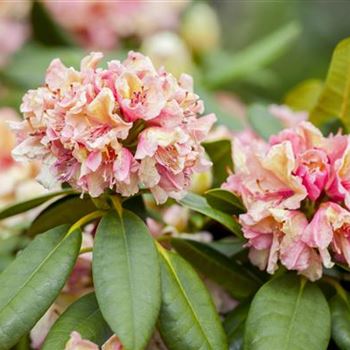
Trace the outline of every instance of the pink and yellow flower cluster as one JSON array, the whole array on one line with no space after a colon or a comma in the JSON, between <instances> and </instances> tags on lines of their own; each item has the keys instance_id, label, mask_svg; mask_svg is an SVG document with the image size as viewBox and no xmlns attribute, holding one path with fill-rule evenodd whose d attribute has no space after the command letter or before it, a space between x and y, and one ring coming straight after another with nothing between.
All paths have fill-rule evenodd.
<instances>
[{"instance_id":1,"label":"pink and yellow flower cluster","mask_svg":"<svg viewBox=\"0 0 350 350\"><path fill-rule=\"evenodd\" d=\"M314 281L322 276L322 267L331 268L335 262L350 264L350 136L340 134L324 137L320 131L310 123L304 121L271 137L268 142L258 139L251 142L244 138L236 138L233 143L233 155L235 167L235 173L231 175L223 186L241 197L247 209L239 218L247 244L251 261L261 269L265 269L271 274L276 271L279 262L289 270L295 270Z\"/></svg>"},{"instance_id":2,"label":"pink and yellow flower cluster","mask_svg":"<svg viewBox=\"0 0 350 350\"><path fill-rule=\"evenodd\" d=\"M190 184L190 179L193 172L206 170L211 163L206 159L201 142L205 138L216 119L213 114L199 117L204 111L203 103L193 91L193 82L190 76L183 74L178 80L163 69L156 70L149 58L131 51L126 59L122 62L115 60L108 63L107 69L96 67L102 58L102 53L92 53L82 60L80 71L66 67L58 58L52 61L47 71L45 85L35 90L31 90L24 96L21 108L25 120L19 123L14 123L13 128L16 132L18 144L12 153L17 160L37 159L42 161L42 170L38 180L47 188L58 182L67 183L80 191L89 193L94 198L109 189L124 196L136 195L140 188L150 189L158 203L165 202L168 196L175 198L181 197Z\"/></svg>"}]
</instances>

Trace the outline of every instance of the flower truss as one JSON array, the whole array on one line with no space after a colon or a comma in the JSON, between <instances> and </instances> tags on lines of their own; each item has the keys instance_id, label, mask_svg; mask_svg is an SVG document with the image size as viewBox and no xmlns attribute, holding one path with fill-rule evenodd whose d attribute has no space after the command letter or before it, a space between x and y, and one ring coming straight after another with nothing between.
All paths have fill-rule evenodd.
<instances>
[{"instance_id":1,"label":"flower truss","mask_svg":"<svg viewBox=\"0 0 350 350\"><path fill-rule=\"evenodd\" d=\"M241 196L247 211L238 217L243 228L244 236L248 239L249 255L252 262L262 269L266 269L270 273L274 273L278 267L278 261L289 270L296 270L313 281L322 277L322 265L328 269L337 261L350 265L350 242L349 237L350 229L350 196L349 175L350 139L348 135L337 134L324 137L320 131L310 123L304 121L271 137L268 142L257 138L252 142L243 137L234 139L233 152L235 173L230 175L223 187Z\"/></svg>"},{"instance_id":2,"label":"flower truss","mask_svg":"<svg viewBox=\"0 0 350 350\"><path fill-rule=\"evenodd\" d=\"M19 123L12 123L18 139L18 145L12 153L17 160L37 159L42 161L42 171L39 178L44 186L49 188L58 183L67 183L82 192L87 192L93 197L98 197L108 189L125 196L135 195L141 188L150 190L160 204L169 197L180 198L189 186L192 173L206 170L210 165L204 154L204 150L200 143L205 138L216 119L213 114L198 118L204 111L203 103L193 91L193 82L190 76L183 74L178 80L162 69L156 70L149 58L134 52L130 52L126 61L109 61L107 69L97 68L97 64L102 58L102 53L93 53L82 60L80 71L65 67L59 59L53 60L47 71L45 85L35 90L30 90L24 97L21 107L25 120Z\"/></svg>"}]
</instances>

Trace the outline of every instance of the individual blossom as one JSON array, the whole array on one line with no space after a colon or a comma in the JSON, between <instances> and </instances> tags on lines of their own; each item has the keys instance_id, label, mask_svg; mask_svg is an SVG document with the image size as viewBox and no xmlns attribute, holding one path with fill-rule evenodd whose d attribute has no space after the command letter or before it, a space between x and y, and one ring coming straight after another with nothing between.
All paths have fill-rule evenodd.
<instances>
[{"instance_id":1,"label":"individual blossom","mask_svg":"<svg viewBox=\"0 0 350 350\"><path fill-rule=\"evenodd\" d=\"M88 193L93 197L97 197L107 190L111 190L124 196L136 195L140 188L149 189L159 203L165 202L168 197L181 198L190 185L192 173L206 171L211 164L207 159L201 143L205 138L216 119L214 115L200 116L204 110L203 103L193 91L193 82L190 76L183 74L178 80L162 69L156 70L149 58L131 51L125 61L109 61L107 69L96 68L102 57L101 53L93 53L82 59L80 71L65 67L59 59L54 59L47 70L45 85L35 90L31 90L24 96L21 108L25 121L12 124L17 135L18 143L12 154L19 160L37 159L42 162L42 169L38 180L45 186L49 188L58 183L68 183L77 190Z\"/></svg>"},{"instance_id":2,"label":"individual blossom","mask_svg":"<svg viewBox=\"0 0 350 350\"><path fill-rule=\"evenodd\" d=\"M126 38L135 38L139 39L150 35L160 30L170 30L175 29L178 25L180 14L188 4L188 0L174 1L101 1L97 0L85 1L75 1L69 2L50 0L45 0L44 3L49 11L57 22L65 29L72 34L75 40L81 45L87 48L109 50L118 46L120 40Z\"/></svg>"},{"instance_id":3,"label":"individual blossom","mask_svg":"<svg viewBox=\"0 0 350 350\"><path fill-rule=\"evenodd\" d=\"M285 128L290 128L295 126L300 123L300 122L305 121L308 119L308 113L303 111L296 112L291 110L288 106L284 105L277 105L273 104L268 107L268 111L276 118L278 119Z\"/></svg>"}]
</instances>

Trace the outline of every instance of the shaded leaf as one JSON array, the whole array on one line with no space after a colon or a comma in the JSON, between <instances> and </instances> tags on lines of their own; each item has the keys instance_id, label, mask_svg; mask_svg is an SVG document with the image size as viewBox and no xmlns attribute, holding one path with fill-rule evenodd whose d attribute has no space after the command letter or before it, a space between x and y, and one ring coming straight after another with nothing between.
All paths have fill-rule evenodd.
<instances>
[{"instance_id":1,"label":"shaded leaf","mask_svg":"<svg viewBox=\"0 0 350 350\"><path fill-rule=\"evenodd\" d=\"M0 220L19 214L25 212L38 206L42 204L55 197L72 194L74 191L69 189L68 190L64 190L56 192L54 192L38 197L25 201L17 203L13 205L6 207L0 211Z\"/></svg>"},{"instance_id":2,"label":"shaded leaf","mask_svg":"<svg viewBox=\"0 0 350 350\"><path fill-rule=\"evenodd\" d=\"M184 198L179 201L182 205L209 217L214 220L218 222L224 226L229 230L239 237L242 237L241 229L240 226L235 219L231 216L216 209L212 208L204 197L192 193L188 193Z\"/></svg>"},{"instance_id":3,"label":"shaded leaf","mask_svg":"<svg viewBox=\"0 0 350 350\"><path fill-rule=\"evenodd\" d=\"M175 253L169 252L161 249L162 302L159 320L159 326L162 337L166 344L169 350L227 350L227 341L221 324L210 296L203 283L195 272L188 263Z\"/></svg>"},{"instance_id":4,"label":"shaded leaf","mask_svg":"<svg viewBox=\"0 0 350 350\"><path fill-rule=\"evenodd\" d=\"M230 259L204 243L182 239L172 239L171 243L178 253L182 255L188 262L200 272L211 279L216 282L229 292L235 299L241 300L249 296L258 289L259 285L256 281L246 275L240 266Z\"/></svg>"},{"instance_id":5,"label":"shaded leaf","mask_svg":"<svg viewBox=\"0 0 350 350\"><path fill-rule=\"evenodd\" d=\"M246 302L240 304L232 311L225 317L224 324L224 328L227 335L228 340L229 344L229 350L242 350L244 341L244 333L245 323L247 318L250 305L250 302Z\"/></svg>"},{"instance_id":6,"label":"shaded leaf","mask_svg":"<svg viewBox=\"0 0 350 350\"><path fill-rule=\"evenodd\" d=\"M332 319L332 337L338 347L342 350L348 350L350 347L350 307L348 293L343 296L338 294L332 298L330 302L331 315Z\"/></svg>"},{"instance_id":7,"label":"shaded leaf","mask_svg":"<svg viewBox=\"0 0 350 350\"><path fill-rule=\"evenodd\" d=\"M233 166L231 144L231 140L217 140L219 141L208 142L203 144L203 145L213 164L212 170L213 172L213 187L219 187L226 179L228 177L229 171L233 171Z\"/></svg>"},{"instance_id":8,"label":"shaded leaf","mask_svg":"<svg viewBox=\"0 0 350 350\"><path fill-rule=\"evenodd\" d=\"M323 350L327 349L330 336L330 312L326 299L316 284L311 283L292 274L288 274L272 279L267 283L258 291L253 300L251 305L246 323L244 346L244 350L268 350L275 349L294 350L298 349L303 350Z\"/></svg>"},{"instance_id":9,"label":"shaded leaf","mask_svg":"<svg viewBox=\"0 0 350 350\"><path fill-rule=\"evenodd\" d=\"M97 230L93 254L93 275L97 298L102 314L112 329L120 339L126 350L140 350L144 348L152 335L159 311L161 298L160 293L160 271L157 253L152 239L146 226L143 221L130 211L123 210L122 218L115 212L111 212L102 218Z\"/></svg>"},{"instance_id":10,"label":"shaded leaf","mask_svg":"<svg viewBox=\"0 0 350 350\"><path fill-rule=\"evenodd\" d=\"M90 213L96 210L96 208L94 204L90 198L82 199L78 196L67 196L56 201L46 208L35 218L27 232L28 235L33 236L37 234L45 231L54 227L64 224L72 224L76 222L81 218Z\"/></svg>"},{"instance_id":11,"label":"shaded leaf","mask_svg":"<svg viewBox=\"0 0 350 350\"><path fill-rule=\"evenodd\" d=\"M91 293L79 299L71 305L69 307L59 318L52 327L45 340L42 350L47 350L64 349L65 345L70 338L70 334L74 331L78 332L83 338L89 340L98 345L101 345L113 334L101 313L94 293Z\"/></svg>"},{"instance_id":12,"label":"shaded leaf","mask_svg":"<svg viewBox=\"0 0 350 350\"><path fill-rule=\"evenodd\" d=\"M18 340L32 328L54 301L63 287L75 263L81 244L81 233L76 231L66 237L68 226L61 226L36 237L22 253L0 274L0 349L5 350L16 344Z\"/></svg>"}]
</instances>

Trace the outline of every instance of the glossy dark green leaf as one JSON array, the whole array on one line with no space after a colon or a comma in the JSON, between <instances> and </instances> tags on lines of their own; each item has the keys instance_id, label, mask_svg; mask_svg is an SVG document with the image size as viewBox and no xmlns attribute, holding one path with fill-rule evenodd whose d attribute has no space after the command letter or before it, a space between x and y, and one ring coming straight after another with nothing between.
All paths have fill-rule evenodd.
<instances>
[{"instance_id":1,"label":"glossy dark green leaf","mask_svg":"<svg viewBox=\"0 0 350 350\"><path fill-rule=\"evenodd\" d=\"M75 231L66 237L68 226L61 226L36 237L32 243L17 257L15 261L11 264L0 274L0 349L5 350L17 343L18 340L32 328L54 301L58 295L70 273L75 263L81 244L81 232Z\"/></svg>"},{"instance_id":2,"label":"glossy dark green leaf","mask_svg":"<svg viewBox=\"0 0 350 350\"><path fill-rule=\"evenodd\" d=\"M210 206L231 215L235 214L236 215L245 212L245 208L241 200L231 192L220 188L215 188L205 192L205 196Z\"/></svg>"},{"instance_id":3,"label":"glossy dark green leaf","mask_svg":"<svg viewBox=\"0 0 350 350\"><path fill-rule=\"evenodd\" d=\"M159 311L161 299L160 294L160 270L157 252L153 241L146 226L142 220L130 211L123 210L122 218L114 211L107 214L100 222L97 231L93 255L93 275L97 298L103 315L113 331L118 335L126 350L140 350L144 348L152 335Z\"/></svg>"},{"instance_id":4,"label":"glossy dark green leaf","mask_svg":"<svg viewBox=\"0 0 350 350\"><path fill-rule=\"evenodd\" d=\"M31 237L35 235L57 226L64 224L72 224L76 222L81 218L90 213L96 210L96 208L94 204L90 198L82 199L78 196L67 196L56 201L42 211L34 220L27 232Z\"/></svg>"},{"instance_id":5,"label":"glossy dark green leaf","mask_svg":"<svg viewBox=\"0 0 350 350\"><path fill-rule=\"evenodd\" d=\"M230 171L233 172L233 165L232 156L231 141L229 140L217 140L219 141L208 142L203 144L203 145L213 164L213 169L212 167L213 175L213 187L219 187L226 180L228 176Z\"/></svg>"},{"instance_id":6,"label":"glossy dark green leaf","mask_svg":"<svg viewBox=\"0 0 350 350\"><path fill-rule=\"evenodd\" d=\"M255 132L263 138L267 140L270 136L278 133L284 128L281 122L268 111L267 106L262 105L258 104L254 104L249 106L247 114L248 120L251 126Z\"/></svg>"},{"instance_id":7,"label":"glossy dark green leaf","mask_svg":"<svg viewBox=\"0 0 350 350\"><path fill-rule=\"evenodd\" d=\"M244 339L244 335L245 323L247 318L250 305L250 302L245 302L240 304L232 311L225 317L224 324L224 328L227 335L229 346L229 350L243 350Z\"/></svg>"},{"instance_id":8,"label":"glossy dark green leaf","mask_svg":"<svg viewBox=\"0 0 350 350\"><path fill-rule=\"evenodd\" d=\"M226 55L220 60L220 64L214 59L210 61L211 63L206 71L206 83L212 88L216 88L224 85L230 82L241 79L252 74L271 63L279 57L289 49L301 32L300 25L296 22L291 22L266 37L235 54L231 55Z\"/></svg>"},{"instance_id":9,"label":"glossy dark green leaf","mask_svg":"<svg viewBox=\"0 0 350 350\"><path fill-rule=\"evenodd\" d=\"M348 294L340 295L338 294L332 298L330 302L331 315L332 319L332 337L338 347L342 350L346 350L350 349L350 305L349 298Z\"/></svg>"},{"instance_id":10,"label":"glossy dark green leaf","mask_svg":"<svg viewBox=\"0 0 350 350\"><path fill-rule=\"evenodd\" d=\"M245 249L244 248L243 245L244 245L244 241L242 241L242 239L234 237L229 237L231 238L226 238L208 243L208 245L215 249L221 253L229 257L231 257Z\"/></svg>"},{"instance_id":11,"label":"glossy dark green leaf","mask_svg":"<svg viewBox=\"0 0 350 350\"><path fill-rule=\"evenodd\" d=\"M39 1L34 1L33 4L31 14L31 21L32 25L33 37L37 40L49 46L58 46L62 45L65 46L74 44L71 38L52 18L50 14L45 7L44 3Z\"/></svg>"},{"instance_id":12,"label":"glossy dark green leaf","mask_svg":"<svg viewBox=\"0 0 350 350\"><path fill-rule=\"evenodd\" d=\"M242 237L241 229L239 224L237 222L232 216L215 209L210 206L205 198L201 196L192 193L188 193L184 198L178 201L183 205L191 209L209 217L214 220L218 222L224 226L229 230L239 237Z\"/></svg>"},{"instance_id":13,"label":"glossy dark green leaf","mask_svg":"<svg viewBox=\"0 0 350 350\"><path fill-rule=\"evenodd\" d=\"M177 254L161 249L162 300L161 310L159 320L159 326L162 337L166 344L169 350L227 350L227 341L221 323L209 294L199 277L187 262Z\"/></svg>"},{"instance_id":14,"label":"glossy dark green leaf","mask_svg":"<svg viewBox=\"0 0 350 350\"><path fill-rule=\"evenodd\" d=\"M207 245L199 242L181 239L172 239L171 243L178 253L182 255L188 262L200 272L211 279L216 282L224 288L235 298L239 300L243 299L253 294L258 289L259 285L257 282L245 274L243 270L234 261Z\"/></svg>"},{"instance_id":15,"label":"glossy dark green leaf","mask_svg":"<svg viewBox=\"0 0 350 350\"><path fill-rule=\"evenodd\" d=\"M267 283L258 291L253 300L251 305L246 323L245 336L245 350L269 350L273 349L296 350L326 350L329 342L331 325L329 308L326 299L316 284L308 282L292 274L289 274L273 279Z\"/></svg>"},{"instance_id":16,"label":"glossy dark green leaf","mask_svg":"<svg viewBox=\"0 0 350 350\"><path fill-rule=\"evenodd\" d=\"M70 334L74 331L78 332L83 338L89 340L98 345L101 345L113 334L101 313L94 293L89 294L84 296L72 304L59 318L52 327L48 335L45 340L42 350L56 350L63 349L70 337Z\"/></svg>"},{"instance_id":17,"label":"glossy dark green leaf","mask_svg":"<svg viewBox=\"0 0 350 350\"><path fill-rule=\"evenodd\" d=\"M53 198L60 196L62 196L74 193L72 190L61 190L63 191L54 192L38 197L25 201L14 204L5 208L0 211L0 220L19 214L34 208L44 203Z\"/></svg>"}]
</instances>

